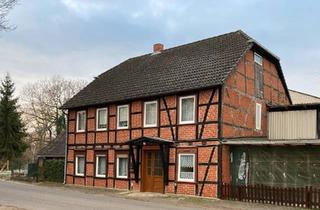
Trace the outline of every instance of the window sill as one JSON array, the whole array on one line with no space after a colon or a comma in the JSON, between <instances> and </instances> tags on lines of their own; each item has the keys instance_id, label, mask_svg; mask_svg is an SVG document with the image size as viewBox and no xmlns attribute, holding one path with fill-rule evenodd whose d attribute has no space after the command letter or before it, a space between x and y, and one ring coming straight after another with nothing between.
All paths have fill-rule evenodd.
<instances>
[{"instance_id":1,"label":"window sill","mask_svg":"<svg viewBox=\"0 0 320 210\"><path fill-rule=\"evenodd\" d=\"M144 125L143 128L157 128L159 126L155 125Z\"/></svg>"},{"instance_id":2,"label":"window sill","mask_svg":"<svg viewBox=\"0 0 320 210\"><path fill-rule=\"evenodd\" d=\"M123 180L127 180L129 178L127 177L121 176L117 176L116 179Z\"/></svg>"},{"instance_id":3,"label":"window sill","mask_svg":"<svg viewBox=\"0 0 320 210\"><path fill-rule=\"evenodd\" d=\"M100 132L107 131L107 129L96 129L96 132Z\"/></svg>"},{"instance_id":4,"label":"window sill","mask_svg":"<svg viewBox=\"0 0 320 210\"><path fill-rule=\"evenodd\" d=\"M197 124L193 121L194 122L189 121L187 122L179 122L179 125L194 125Z\"/></svg>"},{"instance_id":5,"label":"window sill","mask_svg":"<svg viewBox=\"0 0 320 210\"><path fill-rule=\"evenodd\" d=\"M125 130L129 129L129 127L117 127L117 130Z\"/></svg>"},{"instance_id":6,"label":"window sill","mask_svg":"<svg viewBox=\"0 0 320 210\"><path fill-rule=\"evenodd\" d=\"M85 133L87 131L83 130L78 130L75 132L80 134L81 133Z\"/></svg>"},{"instance_id":7,"label":"window sill","mask_svg":"<svg viewBox=\"0 0 320 210\"><path fill-rule=\"evenodd\" d=\"M195 182L195 180L178 180L177 183L191 184L194 184Z\"/></svg>"}]
</instances>

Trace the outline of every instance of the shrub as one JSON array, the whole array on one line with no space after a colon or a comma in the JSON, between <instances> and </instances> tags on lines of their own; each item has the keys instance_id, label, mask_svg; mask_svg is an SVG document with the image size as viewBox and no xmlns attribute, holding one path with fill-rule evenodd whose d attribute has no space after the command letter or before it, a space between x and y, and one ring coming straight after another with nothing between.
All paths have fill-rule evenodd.
<instances>
[{"instance_id":1,"label":"shrub","mask_svg":"<svg viewBox=\"0 0 320 210\"><path fill-rule=\"evenodd\" d=\"M45 167L44 172L44 176L46 181L57 182L58 182L62 183L64 180L64 160L46 160L44 166Z\"/></svg>"}]
</instances>

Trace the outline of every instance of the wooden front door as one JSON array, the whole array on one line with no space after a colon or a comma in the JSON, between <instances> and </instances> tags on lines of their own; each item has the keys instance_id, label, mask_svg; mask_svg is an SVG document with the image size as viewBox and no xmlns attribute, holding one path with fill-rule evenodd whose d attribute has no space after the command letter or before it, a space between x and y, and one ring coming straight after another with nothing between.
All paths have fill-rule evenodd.
<instances>
[{"instance_id":1,"label":"wooden front door","mask_svg":"<svg viewBox=\"0 0 320 210\"><path fill-rule=\"evenodd\" d=\"M160 151L156 150L148 150L144 152L143 164L142 189L140 189L144 192L156 192L163 193L164 191L163 172L162 161Z\"/></svg>"}]
</instances>

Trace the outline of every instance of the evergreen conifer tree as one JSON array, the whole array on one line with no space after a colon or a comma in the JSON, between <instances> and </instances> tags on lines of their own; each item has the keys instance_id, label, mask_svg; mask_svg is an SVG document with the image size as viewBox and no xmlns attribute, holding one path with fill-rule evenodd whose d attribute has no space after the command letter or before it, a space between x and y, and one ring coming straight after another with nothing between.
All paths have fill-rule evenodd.
<instances>
[{"instance_id":1,"label":"evergreen conifer tree","mask_svg":"<svg viewBox=\"0 0 320 210\"><path fill-rule=\"evenodd\" d=\"M23 140L26 134L24 124L22 123L21 114L18 110L17 99L18 98L14 98L14 84L8 74L4 80L1 84L0 89L0 161L12 161L17 158L21 157L27 148L27 144Z\"/></svg>"}]
</instances>

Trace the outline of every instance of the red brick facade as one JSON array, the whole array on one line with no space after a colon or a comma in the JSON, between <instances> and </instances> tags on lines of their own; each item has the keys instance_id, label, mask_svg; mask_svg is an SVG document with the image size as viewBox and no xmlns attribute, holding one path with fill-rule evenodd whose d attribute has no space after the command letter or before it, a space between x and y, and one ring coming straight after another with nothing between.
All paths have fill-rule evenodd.
<instances>
[{"instance_id":1,"label":"red brick facade","mask_svg":"<svg viewBox=\"0 0 320 210\"><path fill-rule=\"evenodd\" d=\"M241 60L237 67L235 72L230 75L226 81L223 89L222 118L222 135L224 139L231 138L233 139L247 137L267 137L267 105L279 105L290 104L289 99L286 93L284 85L280 78L275 64L264 58L263 61L263 97L258 99L255 95L255 81L254 52L250 50ZM224 145L222 159L222 172L223 182L230 183L229 152L229 148ZM262 113L261 130L256 130L255 123L256 103L262 104Z\"/></svg>"},{"instance_id":2,"label":"red brick facade","mask_svg":"<svg viewBox=\"0 0 320 210\"><path fill-rule=\"evenodd\" d=\"M177 144L170 146L169 155L169 183L165 188L165 192L193 195L199 195L202 190L202 196L211 197L217 197L219 178L226 183L229 178L228 147L222 147L221 160L218 160L219 130L219 120L221 120L220 138L231 138L261 136L267 136L266 119L267 115L266 108L266 103L281 104L289 103L285 91L274 64L265 59L263 60L264 78L264 99L257 99L254 94L254 73L253 52L249 51L239 63L235 72L230 75L221 90L222 96L222 101L219 100L219 87L215 87L186 93L142 100L134 100L119 104L109 104L99 107L86 107L76 110L68 110L68 139L66 183L71 184L122 189L140 190L140 183L135 183L133 171L130 169L129 179L116 178L116 154L129 154L129 148L126 141L144 136L151 137L159 137L170 140L177 140ZM178 153L190 153L195 154L195 182L179 182L177 178L178 174ZM179 125L179 97L195 95L195 123ZM158 101L158 121L156 127L145 128L143 123L144 115L144 101ZM129 105L129 129L117 130L117 105ZM107 131L96 131L96 108L108 108ZM107 175L103 178L95 176L96 158L100 153L106 155ZM86 131L82 133L76 133L76 111L86 111ZM75 176L75 158L76 154L83 154L86 160L84 176ZM262 131L255 130L255 102L262 103ZM222 167L219 177L218 166ZM209 158L214 147L212 159ZM223 108L219 115L219 106ZM218 118L221 113L221 119Z\"/></svg>"},{"instance_id":3,"label":"red brick facade","mask_svg":"<svg viewBox=\"0 0 320 210\"><path fill-rule=\"evenodd\" d=\"M253 137L267 136L267 104L278 105L289 104L289 99L286 94L283 84L279 76L275 65L266 59L263 59L263 77L264 85L263 98L259 98L255 97L255 82L254 59L254 55L253 51L249 51L241 60L235 72L229 76L224 86L223 91L223 137L226 138ZM262 106L262 130L255 130L255 107L256 103L260 103Z\"/></svg>"}]
</instances>

